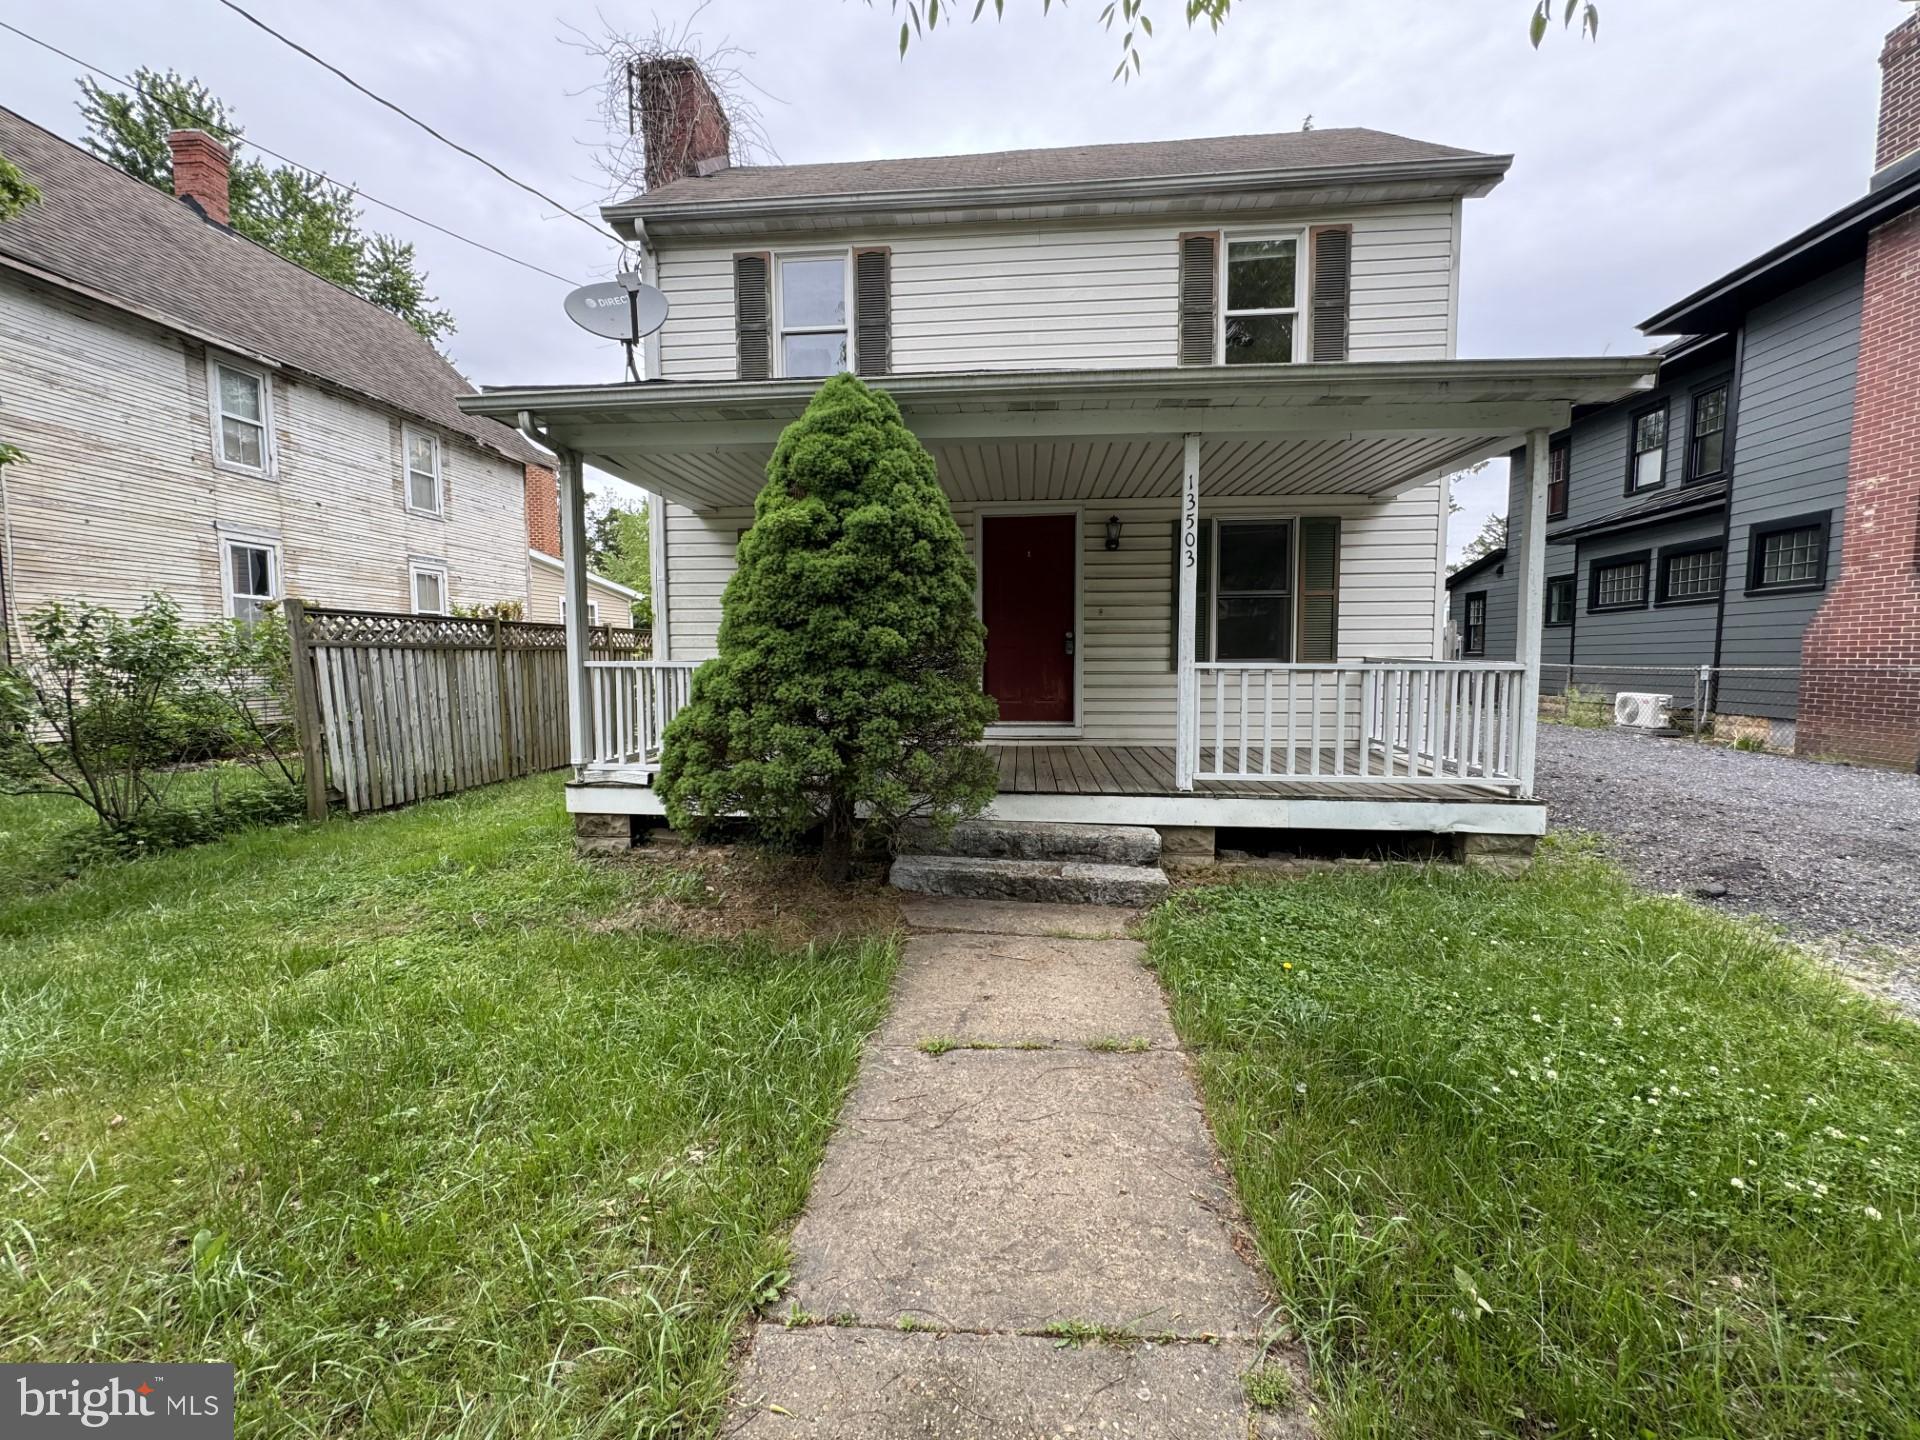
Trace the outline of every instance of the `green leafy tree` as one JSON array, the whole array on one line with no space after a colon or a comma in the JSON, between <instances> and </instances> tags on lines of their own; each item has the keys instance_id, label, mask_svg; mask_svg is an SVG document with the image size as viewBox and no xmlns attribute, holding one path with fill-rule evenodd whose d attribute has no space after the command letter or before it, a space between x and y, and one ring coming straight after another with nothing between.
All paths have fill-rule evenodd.
<instances>
[{"instance_id":1,"label":"green leafy tree","mask_svg":"<svg viewBox=\"0 0 1920 1440\"><path fill-rule=\"evenodd\" d=\"M588 517L589 566L595 571L618 583L641 592L644 598L633 606L633 623L643 629L652 625L649 516L645 506L630 509L608 503L604 508L596 508Z\"/></svg>"},{"instance_id":2,"label":"green leafy tree","mask_svg":"<svg viewBox=\"0 0 1920 1440\"><path fill-rule=\"evenodd\" d=\"M308 270L400 316L428 339L436 342L455 328L451 312L436 308L411 244L361 229L361 214L350 191L291 167L272 167L243 155L243 130L229 109L198 79L142 67L134 72L132 94L107 90L88 78L80 80L87 149L138 180L171 193L170 130L197 127L221 140L233 154L229 188L230 223L236 231Z\"/></svg>"},{"instance_id":3,"label":"green leafy tree","mask_svg":"<svg viewBox=\"0 0 1920 1440\"><path fill-rule=\"evenodd\" d=\"M827 880L845 879L862 825L892 829L911 815L946 824L982 809L995 791L995 770L979 742L995 708L982 691L985 632L974 611L975 570L927 452L907 428L892 398L843 373L823 384L806 411L780 438L724 597L717 656L695 672L690 703L666 730L659 783L673 824L696 828L718 816L742 812L768 837L790 840L823 826L820 869Z\"/></svg>"}]
</instances>

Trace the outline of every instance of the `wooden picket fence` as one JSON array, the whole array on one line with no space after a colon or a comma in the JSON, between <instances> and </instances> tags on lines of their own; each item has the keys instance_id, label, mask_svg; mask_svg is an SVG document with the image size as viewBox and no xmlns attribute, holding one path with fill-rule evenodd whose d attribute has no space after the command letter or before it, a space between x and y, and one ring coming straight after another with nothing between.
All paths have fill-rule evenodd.
<instances>
[{"instance_id":1,"label":"wooden picket fence","mask_svg":"<svg viewBox=\"0 0 1920 1440\"><path fill-rule=\"evenodd\" d=\"M292 650L294 708L305 765L308 814L321 819L336 802L354 813L385 809L486 784L564 767L570 761L564 625L310 607L291 599L285 603ZM590 659L645 660L651 652L648 632L600 625L590 631Z\"/></svg>"}]
</instances>

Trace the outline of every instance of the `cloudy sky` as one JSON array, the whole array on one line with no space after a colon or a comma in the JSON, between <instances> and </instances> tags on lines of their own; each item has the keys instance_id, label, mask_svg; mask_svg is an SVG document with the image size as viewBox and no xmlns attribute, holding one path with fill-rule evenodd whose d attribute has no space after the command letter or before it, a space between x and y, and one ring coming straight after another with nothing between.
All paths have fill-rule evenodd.
<instances>
[{"instance_id":1,"label":"cloudy sky","mask_svg":"<svg viewBox=\"0 0 1920 1440\"><path fill-rule=\"evenodd\" d=\"M1904 0L1605 0L1598 44L1556 31L1537 53L1525 39L1531 0L1241 0L1218 36L1182 28L1182 0L1147 0L1158 34L1144 46L1145 73L1125 87L1108 80L1119 49L1087 0L1040 18L1040 0L1007 0L1004 22L950 26L898 58L888 0L663 0L647 7L606 0L246 0L249 9L450 135L581 212L603 198L593 59L568 42L570 29L693 27L707 43L737 45L780 159L797 162L1295 129L1310 115L1317 126L1365 126L1518 157L1505 183L1467 208L1460 345L1463 356L1618 353L1646 348L1633 323L1861 192L1869 170L1880 37L1908 13ZM380 108L212 0L5 0L0 18L122 75L141 64L196 74L228 102L257 141L455 230L584 283L611 273L612 245ZM459 317L451 353L478 383L617 380L619 353L572 327L559 308L566 287L369 206L366 222L415 242L441 301ZM4 104L61 133L78 137L73 68L0 31ZM1455 549L1505 495L1498 465L1462 485Z\"/></svg>"}]
</instances>

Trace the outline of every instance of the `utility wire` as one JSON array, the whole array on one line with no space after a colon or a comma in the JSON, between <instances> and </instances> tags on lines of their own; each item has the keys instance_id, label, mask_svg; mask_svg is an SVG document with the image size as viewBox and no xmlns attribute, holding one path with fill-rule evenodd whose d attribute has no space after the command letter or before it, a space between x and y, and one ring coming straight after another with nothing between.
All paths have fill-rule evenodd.
<instances>
[{"instance_id":1,"label":"utility wire","mask_svg":"<svg viewBox=\"0 0 1920 1440\"><path fill-rule=\"evenodd\" d=\"M373 195L271 149L251 138L242 136L244 143L292 168L365 201L493 256L564 284L574 286L577 281L498 249ZM165 98L129 79L84 60L1 19L0 28L96 75L120 85L169 110L175 120L196 121L198 117L177 113Z\"/></svg>"},{"instance_id":2,"label":"utility wire","mask_svg":"<svg viewBox=\"0 0 1920 1440\"><path fill-rule=\"evenodd\" d=\"M618 241L618 237L577 213L558 200L515 176L477 152L455 141L401 106L364 85L346 72L258 18L233 0L220 0L221 4L264 32L331 73L352 88L400 116L445 145L481 165L504 180L550 205L603 238Z\"/></svg>"}]
</instances>

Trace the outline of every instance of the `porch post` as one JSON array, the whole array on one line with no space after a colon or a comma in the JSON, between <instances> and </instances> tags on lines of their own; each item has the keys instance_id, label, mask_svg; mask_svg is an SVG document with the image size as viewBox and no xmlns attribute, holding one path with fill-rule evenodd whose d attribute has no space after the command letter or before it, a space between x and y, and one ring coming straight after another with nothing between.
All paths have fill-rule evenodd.
<instances>
[{"instance_id":1,"label":"porch post","mask_svg":"<svg viewBox=\"0 0 1920 1440\"><path fill-rule=\"evenodd\" d=\"M568 714L571 763L577 768L592 761L589 676L585 665L588 658L588 609L584 466L579 453L564 449L560 454L561 516Z\"/></svg>"},{"instance_id":2,"label":"porch post","mask_svg":"<svg viewBox=\"0 0 1920 1440\"><path fill-rule=\"evenodd\" d=\"M1193 791L1196 756L1197 696L1194 643L1197 605L1197 569L1200 436L1195 432L1184 436L1183 483L1178 523L1179 533L1177 602L1175 655L1177 678L1175 784L1178 791Z\"/></svg>"},{"instance_id":3,"label":"porch post","mask_svg":"<svg viewBox=\"0 0 1920 1440\"><path fill-rule=\"evenodd\" d=\"M1515 759L1523 797L1533 795L1541 677L1541 644L1544 604L1544 580L1549 474L1549 431L1538 429L1528 431L1525 458L1527 480L1523 515L1509 518L1509 545L1515 520L1521 522L1517 580L1519 602L1515 658L1524 666L1516 718Z\"/></svg>"}]
</instances>

